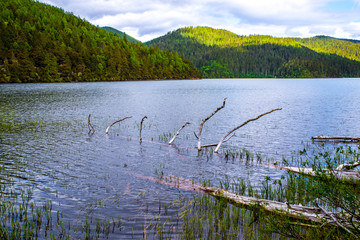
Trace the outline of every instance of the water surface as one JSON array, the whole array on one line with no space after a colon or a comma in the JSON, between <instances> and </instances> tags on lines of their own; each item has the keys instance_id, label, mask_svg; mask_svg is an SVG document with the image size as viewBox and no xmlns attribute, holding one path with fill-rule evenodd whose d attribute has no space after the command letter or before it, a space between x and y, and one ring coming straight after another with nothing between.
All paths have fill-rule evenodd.
<instances>
[{"instance_id":1,"label":"water surface","mask_svg":"<svg viewBox=\"0 0 360 240\"><path fill-rule=\"evenodd\" d=\"M311 143L310 138L317 135L344 136L359 136L360 100L360 79L213 79L209 80L198 80L82 83L0 85L1 123L11 127L0 134L1 165L12 173L16 188L33 187L33 199L40 202L51 199L64 214L65 218L75 222L91 215L100 218L122 218L127 228L111 238L142 237L142 228L147 214L157 214L159 201L171 203L187 192L138 177L134 174L156 178L163 173L197 181L210 179L215 186L226 175L251 181L256 184L264 180L264 176L278 177L283 173L276 169L224 159L224 155L199 154L194 148L197 143L193 133L198 131L200 122L222 104L223 98L227 97L226 106L205 124L202 135L203 144L217 143L225 133L249 119L275 108L283 109L249 124L237 131L236 136L223 145L222 152L228 149L247 149L254 153L270 156L275 160L303 148L304 144ZM192 122L183 131L175 142L175 146L167 146L168 134L172 134L187 121ZM127 116L133 117L112 127L108 136L104 133L110 123ZM148 118L144 121L143 144L138 141L140 121L145 114ZM90 112L96 133L88 136L87 119ZM103 205L95 207L93 203L101 201Z\"/></svg>"}]
</instances>

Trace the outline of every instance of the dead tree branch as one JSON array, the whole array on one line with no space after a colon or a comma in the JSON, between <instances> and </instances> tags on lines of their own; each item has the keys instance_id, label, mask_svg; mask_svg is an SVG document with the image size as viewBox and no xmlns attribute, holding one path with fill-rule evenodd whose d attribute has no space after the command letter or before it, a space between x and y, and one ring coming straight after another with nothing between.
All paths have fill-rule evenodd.
<instances>
[{"instance_id":1,"label":"dead tree branch","mask_svg":"<svg viewBox=\"0 0 360 240\"><path fill-rule=\"evenodd\" d=\"M356 239L360 238L355 234L349 229L338 221L336 217L335 218L334 214L326 211L320 206L319 206L317 202L315 202L315 206L324 214L329 217L334 221L337 226L343 229L351 235L355 237Z\"/></svg>"},{"instance_id":2,"label":"dead tree branch","mask_svg":"<svg viewBox=\"0 0 360 240\"><path fill-rule=\"evenodd\" d=\"M142 129L144 120L147 119L147 116L144 116L141 121L140 126L140 143L142 143Z\"/></svg>"},{"instance_id":3,"label":"dead tree branch","mask_svg":"<svg viewBox=\"0 0 360 240\"><path fill-rule=\"evenodd\" d=\"M223 102L222 106L221 106L214 111L213 113L203 120L202 121L200 125L199 131L197 135L194 133L198 140L198 151L202 150L201 149L201 134L203 126L205 123L207 121L212 117L219 111L223 108L225 107L226 99L228 98L225 98L224 97Z\"/></svg>"},{"instance_id":4,"label":"dead tree branch","mask_svg":"<svg viewBox=\"0 0 360 240\"><path fill-rule=\"evenodd\" d=\"M91 123L91 119L90 121L91 118L91 114L89 114L88 119L88 126L89 130L88 134L94 134L95 132L95 130Z\"/></svg>"},{"instance_id":5,"label":"dead tree branch","mask_svg":"<svg viewBox=\"0 0 360 240\"><path fill-rule=\"evenodd\" d=\"M242 127L250 122L257 120L262 117L275 111L282 110L282 108L277 108L265 113L264 113L260 115L255 118L250 119L246 121L240 125L234 128L222 137L222 138L218 144L214 152L217 153L221 145L228 136L235 131Z\"/></svg>"},{"instance_id":6,"label":"dead tree branch","mask_svg":"<svg viewBox=\"0 0 360 240\"><path fill-rule=\"evenodd\" d=\"M168 144L172 144L176 138L180 133L181 130L189 124L192 124L190 122L186 122L176 133L172 139L170 140Z\"/></svg>"},{"instance_id":7,"label":"dead tree branch","mask_svg":"<svg viewBox=\"0 0 360 240\"><path fill-rule=\"evenodd\" d=\"M116 121L109 125L106 130L106 134L108 134L110 128L115 124L122 121L133 117L131 116L127 117L126 117Z\"/></svg>"},{"instance_id":8,"label":"dead tree branch","mask_svg":"<svg viewBox=\"0 0 360 240\"><path fill-rule=\"evenodd\" d=\"M213 147L219 145L216 143L214 144L212 144L202 145L201 148ZM232 134L232 135L223 141L223 143L227 142L229 140L234 136L235 136L235 133Z\"/></svg>"}]
</instances>

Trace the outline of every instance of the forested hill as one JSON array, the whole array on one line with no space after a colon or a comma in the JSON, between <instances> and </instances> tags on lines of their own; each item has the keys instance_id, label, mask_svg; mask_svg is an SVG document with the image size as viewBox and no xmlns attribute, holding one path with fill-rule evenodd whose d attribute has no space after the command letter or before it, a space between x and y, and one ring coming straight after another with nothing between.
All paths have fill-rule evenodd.
<instances>
[{"instance_id":1,"label":"forested hill","mask_svg":"<svg viewBox=\"0 0 360 240\"><path fill-rule=\"evenodd\" d=\"M117 80L158 79L172 79L199 78L200 74L190 61L182 58L178 54L160 50L156 47L147 47L140 43L136 44L110 33L58 8L31 0L0 0L0 82L4 83L15 82L47 82Z\"/></svg>"},{"instance_id":2,"label":"forested hill","mask_svg":"<svg viewBox=\"0 0 360 240\"><path fill-rule=\"evenodd\" d=\"M118 36L119 37L126 38L128 41L136 43L139 43L140 41L128 35L127 34L116 29L108 26L104 26L106 27L100 27L103 29Z\"/></svg>"},{"instance_id":3,"label":"forested hill","mask_svg":"<svg viewBox=\"0 0 360 240\"><path fill-rule=\"evenodd\" d=\"M215 29L207 27L187 27L171 32L166 35L146 43L147 45L152 46L156 45L163 50L175 51L192 61L202 74L204 78L263 77L285 77L290 78L305 77L309 78L316 77L360 77L360 42L351 40L344 40L321 36L306 39L294 38L276 38L269 36L254 35L248 36L240 36L228 31Z\"/></svg>"}]
</instances>

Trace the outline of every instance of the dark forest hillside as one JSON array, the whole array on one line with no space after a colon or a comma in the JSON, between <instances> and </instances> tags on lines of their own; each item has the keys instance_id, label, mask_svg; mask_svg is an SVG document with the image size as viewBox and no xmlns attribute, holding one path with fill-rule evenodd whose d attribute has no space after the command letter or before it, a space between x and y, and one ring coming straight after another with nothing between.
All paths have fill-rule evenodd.
<instances>
[{"instance_id":1,"label":"dark forest hillside","mask_svg":"<svg viewBox=\"0 0 360 240\"><path fill-rule=\"evenodd\" d=\"M269 36L251 35L253 36L239 36L228 31L215 29L207 27L187 27L171 32L166 35L146 43L148 46L156 46L163 50L175 51L192 61L202 74L204 78L271 77L298 78L304 77L308 78L331 77L360 77L360 43L356 41L350 41L324 37L317 37L305 39L289 38L276 38Z\"/></svg>"},{"instance_id":2,"label":"dark forest hillside","mask_svg":"<svg viewBox=\"0 0 360 240\"><path fill-rule=\"evenodd\" d=\"M53 6L30 0L1 0L0 8L0 82L4 83L21 82L57 82L80 81L98 81L150 79L174 79L197 78L201 77L198 71L190 61L182 58L178 54L160 50L156 47L147 47L140 43L132 43L125 38L121 38L104 30L92 25L84 20Z\"/></svg>"}]
</instances>

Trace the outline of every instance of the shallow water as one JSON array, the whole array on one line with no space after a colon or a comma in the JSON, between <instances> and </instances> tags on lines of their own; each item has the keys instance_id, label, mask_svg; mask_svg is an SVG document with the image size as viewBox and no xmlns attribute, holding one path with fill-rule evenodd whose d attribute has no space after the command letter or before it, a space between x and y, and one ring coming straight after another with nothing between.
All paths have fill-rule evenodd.
<instances>
[{"instance_id":1,"label":"shallow water","mask_svg":"<svg viewBox=\"0 0 360 240\"><path fill-rule=\"evenodd\" d=\"M147 215L156 215L159 210L159 204L170 203L178 199L180 195L190 195L186 191L163 185L137 175L158 178L162 173L200 182L209 179L216 186L225 175L236 178L241 178L256 184L264 180L264 176L280 177L281 171L263 166L247 164L243 161L224 159L224 155L198 154L194 148L197 143L193 133L198 131L200 122L222 104L223 98L227 97L226 106L205 124L202 135L202 144L217 143L226 132L247 120L275 108L284 108L242 127L231 140L223 145L222 151L229 149L246 149L280 161L282 156L303 148L304 144L309 143L312 136L321 135L360 136L358 121L360 115L360 79L215 79L201 80L81 83L0 85L1 123L12 123L12 127L0 134L0 164L11 173L16 188L31 187L33 191L32 198L39 202L51 199L56 208L64 212L64 218L72 222L81 221L88 216L101 219L122 218L125 228L111 238L142 237ZM173 147L166 144L170 139L166 134L173 134L187 121L192 123L181 132ZM133 117L112 127L108 136L104 133L110 123L127 116ZM145 114L148 118L144 122L142 145L138 142L140 120ZM96 133L88 136L87 119L90 112ZM166 213L162 212L162 217L176 213L170 211Z\"/></svg>"}]
</instances>

